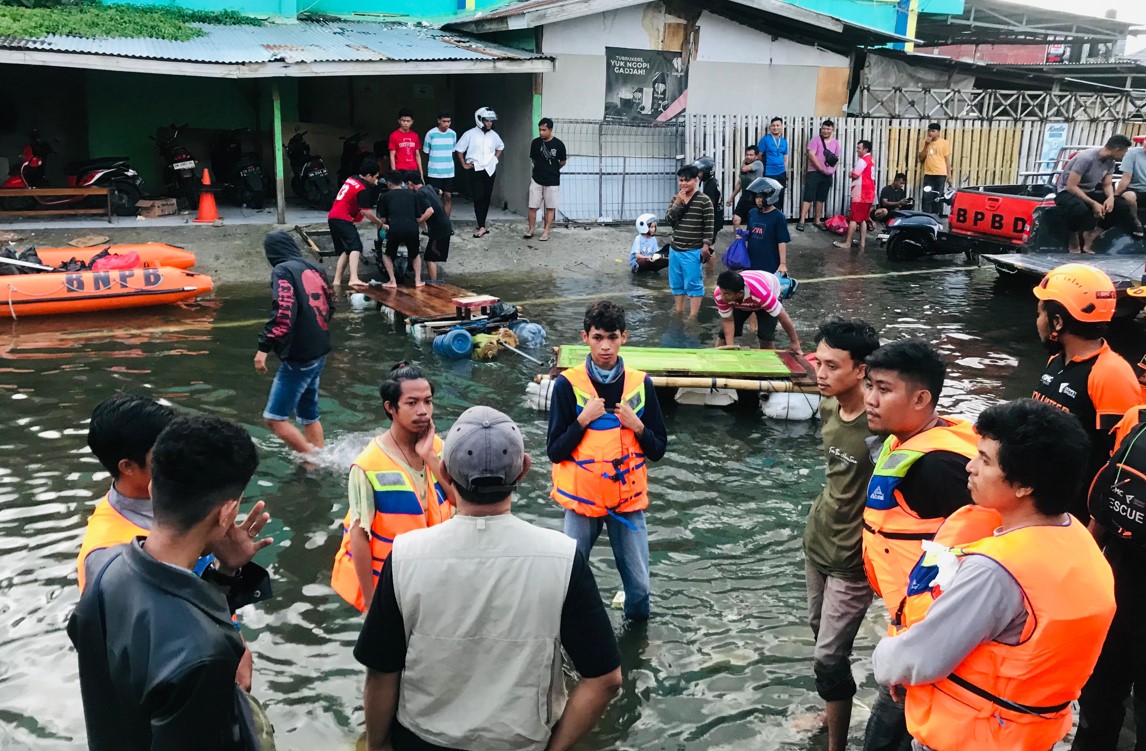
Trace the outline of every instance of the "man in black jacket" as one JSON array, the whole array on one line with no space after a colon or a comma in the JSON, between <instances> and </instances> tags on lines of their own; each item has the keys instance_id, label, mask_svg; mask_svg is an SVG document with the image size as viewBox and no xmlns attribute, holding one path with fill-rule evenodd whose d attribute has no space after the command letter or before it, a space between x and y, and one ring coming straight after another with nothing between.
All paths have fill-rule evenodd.
<instances>
[{"instance_id":1,"label":"man in black jacket","mask_svg":"<svg viewBox=\"0 0 1146 751\"><path fill-rule=\"evenodd\" d=\"M259 461L252 439L242 427L217 417L178 417L161 433L153 447L151 492L155 519L149 536L112 548L88 585L68 625L68 634L77 651L89 750L96 751L258 750L249 699L234 681L244 646L232 622L233 610L260 597L268 582L266 572L248 557L271 541L255 540L267 517L251 513L243 524L235 525L241 496ZM227 575L214 569L211 577L199 578L191 569L202 555L240 544L246 545L245 563Z\"/></svg>"},{"instance_id":2,"label":"man in black jacket","mask_svg":"<svg viewBox=\"0 0 1146 751\"><path fill-rule=\"evenodd\" d=\"M264 242L265 255L273 268L271 282L272 314L259 337L258 351L254 358L256 372L266 374L267 353L273 350L281 361L263 415L266 425L294 451L305 454L324 447L324 436L318 410L318 391L321 375L330 346L329 323L333 313L333 297L322 269L304 258L292 237L285 230L269 233ZM289 421L293 412L302 426L301 431Z\"/></svg>"}]
</instances>

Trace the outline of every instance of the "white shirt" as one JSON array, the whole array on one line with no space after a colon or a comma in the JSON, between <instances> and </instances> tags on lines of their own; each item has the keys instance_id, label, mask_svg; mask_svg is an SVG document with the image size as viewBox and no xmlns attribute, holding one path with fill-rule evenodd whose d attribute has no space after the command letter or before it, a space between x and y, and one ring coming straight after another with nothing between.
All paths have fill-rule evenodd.
<instances>
[{"instance_id":1,"label":"white shirt","mask_svg":"<svg viewBox=\"0 0 1146 751\"><path fill-rule=\"evenodd\" d=\"M497 151L504 150L504 143L495 130L484 131L481 127L474 127L464 133L458 141L454 151L465 154L465 161L473 165L474 169L478 171L485 171L491 175L495 173L499 161L496 155Z\"/></svg>"}]
</instances>

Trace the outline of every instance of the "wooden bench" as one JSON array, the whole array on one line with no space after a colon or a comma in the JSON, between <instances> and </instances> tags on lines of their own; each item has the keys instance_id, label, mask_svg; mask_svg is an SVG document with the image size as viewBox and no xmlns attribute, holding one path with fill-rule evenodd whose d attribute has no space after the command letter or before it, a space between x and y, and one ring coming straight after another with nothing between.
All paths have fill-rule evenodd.
<instances>
[{"instance_id":1,"label":"wooden bench","mask_svg":"<svg viewBox=\"0 0 1146 751\"><path fill-rule=\"evenodd\" d=\"M35 203L34 207L24 210L0 210L0 216L67 215L106 215L108 223L112 222L113 215L109 189L105 187L45 187L43 188L22 188L0 189L0 207L5 206L7 198L32 198ZM81 203L70 205L44 206L34 199L38 197L68 197L71 196L103 196L106 204L104 208L84 208Z\"/></svg>"}]
</instances>

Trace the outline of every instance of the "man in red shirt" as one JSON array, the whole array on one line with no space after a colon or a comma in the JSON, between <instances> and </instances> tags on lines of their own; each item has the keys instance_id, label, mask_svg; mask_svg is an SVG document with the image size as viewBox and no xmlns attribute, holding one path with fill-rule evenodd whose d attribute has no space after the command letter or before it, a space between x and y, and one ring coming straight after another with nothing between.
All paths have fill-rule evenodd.
<instances>
[{"instance_id":1,"label":"man in red shirt","mask_svg":"<svg viewBox=\"0 0 1146 751\"><path fill-rule=\"evenodd\" d=\"M859 228L859 247L861 251L866 248L867 226L875 199L874 164L872 153L872 141L860 140L856 148L857 159L850 174L851 182L849 221L849 227L846 239L832 243L837 248L850 248L857 228Z\"/></svg>"},{"instance_id":2,"label":"man in red shirt","mask_svg":"<svg viewBox=\"0 0 1146 751\"><path fill-rule=\"evenodd\" d=\"M365 218L379 227L383 225L372 209L374 194L371 189L378 184L379 170L376 160L372 157L363 157L358 175L348 178L337 193L334 203L328 215L328 222L335 250L339 253L332 287L337 292L341 286L342 275L349 263L350 283L351 288L363 285L358 276L359 263L363 247L361 239L355 224Z\"/></svg>"},{"instance_id":3,"label":"man in red shirt","mask_svg":"<svg viewBox=\"0 0 1146 751\"><path fill-rule=\"evenodd\" d=\"M415 171L424 176L421 160L422 143L417 133L412 131L413 119L413 112L407 108L402 108L398 114L399 128L391 133L389 140L389 152L392 169L398 171Z\"/></svg>"}]
</instances>

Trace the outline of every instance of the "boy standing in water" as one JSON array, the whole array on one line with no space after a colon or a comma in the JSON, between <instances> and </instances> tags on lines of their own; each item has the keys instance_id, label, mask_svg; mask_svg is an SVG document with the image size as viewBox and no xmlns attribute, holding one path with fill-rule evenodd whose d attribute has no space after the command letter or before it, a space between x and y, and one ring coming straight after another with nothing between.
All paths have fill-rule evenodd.
<instances>
[{"instance_id":1,"label":"boy standing in water","mask_svg":"<svg viewBox=\"0 0 1146 751\"><path fill-rule=\"evenodd\" d=\"M647 461L660 461L667 447L667 433L653 384L644 372L625 367L619 353L627 338L624 310L608 300L591 304L585 314L582 338L591 350L585 362L565 371L554 380L546 450L553 464L551 497L565 509L564 533L577 541L577 550L587 559L602 529L606 526L625 594L624 615L628 620L646 621L650 614L650 599L648 536L644 511L648 506Z\"/></svg>"},{"instance_id":2,"label":"boy standing in water","mask_svg":"<svg viewBox=\"0 0 1146 751\"><path fill-rule=\"evenodd\" d=\"M828 734L828 751L845 750L853 700L857 690L850 661L854 640L874 596L863 567L862 528L867 488L874 466L867 443L874 438L868 426L864 402L865 359L880 346L877 332L866 321L834 318L822 323L816 335L816 382L823 399L820 408L825 469L825 486L811 507L803 537L809 622L814 635L813 667L817 692L826 703L825 722Z\"/></svg>"},{"instance_id":3,"label":"boy standing in water","mask_svg":"<svg viewBox=\"0 0 1146 751\"><path fill-rule=\"evenodd\" d=\"M318 389L327 354L330 350L329 322L333 314L333 295L321 268L303 257L297 245L288 233L280 230L270 233L264 241L265 255L273 268L271 282L272 314L260 335L253 366L259 374L267 373L267 355L272 349L281 361L263 415L267 427L297 453L306 454L324 447L324 437L318 409ZM290 422L291 413L297 416L301 431Z\"/></svg>"}]
</instances>

